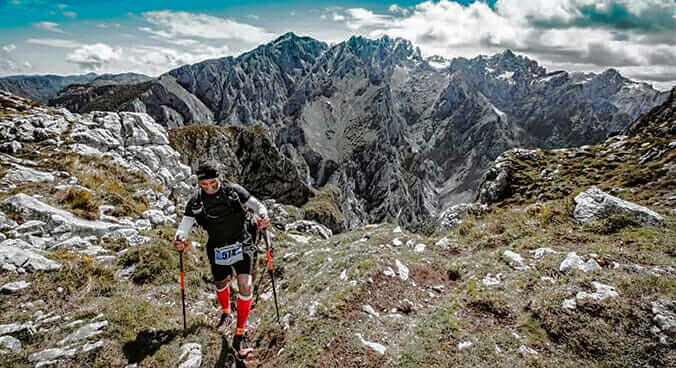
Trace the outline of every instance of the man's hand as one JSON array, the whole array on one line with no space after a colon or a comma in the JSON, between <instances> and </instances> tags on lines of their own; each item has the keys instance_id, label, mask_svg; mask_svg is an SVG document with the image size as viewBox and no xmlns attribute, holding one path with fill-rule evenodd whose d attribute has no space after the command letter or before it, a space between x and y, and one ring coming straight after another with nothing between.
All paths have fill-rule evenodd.
<instances>
[{"instance_id":1,"label":"man's hand","mask_svg":"<svg viewBox=\"0 0 676 368\"><path fill-rule=\"evenodd\" d=\"M271 223L269 218L267 217L260 217L256 216L256 220L257 228L260 230L267 228L270 224Z\"/></svg>"},{"instance_id":2,"label":"man's hand","mask_svg":"<svg viewBox=\"0 0 676 368\"><path fill-rule=\"evenodd\" d=\"M175 249L180 252L183 251L188 248L187 242L184 240L182 240L176 239L174 243Z\"/></svg>"}]
</instances>

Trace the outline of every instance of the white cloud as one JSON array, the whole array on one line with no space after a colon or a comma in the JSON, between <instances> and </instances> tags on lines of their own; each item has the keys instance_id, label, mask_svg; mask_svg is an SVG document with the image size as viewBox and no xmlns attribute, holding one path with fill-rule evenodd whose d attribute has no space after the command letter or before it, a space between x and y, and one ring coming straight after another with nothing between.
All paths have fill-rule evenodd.
<instances>
[{"instance_id":1,"label":"white cloud","mask_svg":"<svg viewBox=\"0 0 676 368\"><path fill-rule=\"evenodd\" d=\"M183 37L194 37L206 39L233 39L256 43L266 42L272 39L275 35L267 32L262 28L228 19L221 18L205 14L201 14L184 12L177 12L166 10L142 13L142 16L150 23L162 29L158 30L152 30L145 26L143 30L166 38Z\"/></svg>"},{"instance_id":2,"label":"white cloud","mask_svg":"<svg viewBox=\"0 0 676 368\"><path fill-rule=\"evenodd\" d=\"M388 9L391 13L395 13L395 14L399 13L405 16L409 14L409 9L405 8L402 7L397 4L392 4Z\"/></svg>"},{"instance_id":3,"label":"white cloud","mask_svg":"<svg viewBox=\"0 0 676 368\"><path fill-rule=\"evenodd\" d=\"M2 48L5 52L9 53L15 50L16 49L16 45L14 44L9 44L2 47Z\"/></svg>"},{"instance_id":4,"label":"white cloud","mask_svg":"<svg viewBox=\"0 0 676 368\"><path fill-rule=\"evenodd\" d=\"M76 18L78 14L72 11L66 11L62 13L65 16L71 18Z\"/></svg>"},{"instance_id":5,"label":"white cloud","mask_svg":"<svg viewBox=\"0 0 676 368\"><path fill-rule=\"evenodd\" d=\"M42 22L34 23L34 26L37 28L48 31L58 33L64 33L64 31L59 28L59 24L52 22L44 21Z\"/></svg>"},{"instance_id":6,"label":"white cloud","mask_svg":"<svg viewBox=\"0 0 676 368\"><path fill-rule=\"evenodd\" d=\"M173 40L165 40L165 41L176 45L183 46L195 46L200 45L200 42L192 39L175 39Z\"/></svg>"},{"instance_id":7,"label":"white cloud","mask_svg":"<svg viewBox=\"0 0 676 368\"><path fill-rule=\"evenodd\" d=\"M92 44L84 45L74 51L67 56L66 60L71 63L78 64L83 70L92 70L96 71L101 70L103 66L110 63L121 59L122 53L122 49L114 49L107 44L98 43Z\"/></svg>"},{"instance_id":8,"label":"white cloud","mask_svg":"<svg viewBox=\"0 0 676 368\"><path fill-rule=\"evenodd\" d=\"M288 14L290 14L290 16L296 16L297 15L296 11L292 11Z\"/></svg>"},{"instance_id":9,"label":"white cloud","mask_svg":"<svg viewBox=\"0 0 676 368\"><path fill-rule=\"evenodd\" d=\"M95 26L98 28L107 29L108 27L109 26L103 23L100 23Z\"/></svg>"},{"instance_id":10,"label":"white cloud","mask_svg":"<svg viewBox=\"0 0 676 368\"><path fill-rule=\"evenodd\" d=\"M3 76L17 74L25 74L31 72L32 66L31 64L27 62L19 63L15 60L8 56L6 57L0 58L0 76Z\"/></svg>"},{"instance_id":11,"label":"white cloud","mask_svg":"<svg viewBox=\"0 0 676 368\"><path fill-rule=\"evenodd\" d=\"M43 38L31 38L26 40L28 43L59 48L77 48L82 46L82 44L76 41L70 40L57 39Z\"/></svg>"},{"instance_id":12,"label":"white cloud","mask_svg":"<svg viewBox=\"0 0 676 368\"><path fill-rule=\"evenodd\" d=\"M656 9L673 15L676 10L676 2L669 0L558 0L536 1L506 0L498 0L495 5L496 11L500 14L508 18L525 22L541 21L569 23L577 19L589 19L589 12L595 12L599 14L611 14L615 17L622 17L620 10L626 10L630 15L639 16Z\"/></svg>"},{"instance_id":13,"label":"white cloud","mask_svg":"<svg viewBox=\"0 0 676 368\"><path fill-rule=\"evenodd\" d=\"M349 18L346 23L347 27L354 30L365 27L383 26L387 26L392 20L391 16L377 14L367 9L361 8L353 8L345 10L349 16Z\"/></svg>"},{"instance_id":14,"label":"white cloud","mask_svg":"<svg viewBox=\"0 0 676 368\"><path fill-rule=\"evenodd\" d=\"M155 75L163 73L170 69L178 67L182 65L195 63L210 59L224 57L232 52L227 46L217 47L202 44L198 44L187 50L180 50L171 48L143 45L127 50L129 55L126 59L132 65L150 75Z\"/></svg>"},{"instance_id":15,"label":"white cloud","mask_svg":"<svg viewBox=\"0 0 676 368\"><path fill-rule=\"evenodd\" d=\"M259 20L260 18L259 16L252 14L248 14L247 17L248 18L255 20Z\"/></svg>"},{"instance_id":16,"label":"white cloud","mask_svg":"<svg viewBox=\"0 0 676 368\"><path fill-rule=\"evenodd\" d=\"M594 70L615 67L621 71L631 67L632 75L651 75L649 70L660 64L671 71L665 75L676 75L676 40L673 36L673 31L676 27L676 2L669 0L557 0L540 1L497 0L494 9L481 0L468 5L462 5L454 1L444 0L434 1L423 1L412 8L403 8L395 3L388 7L389 14L382 14L361 8L346 9L344 18L334 16L334 20L344 22L348 29L371 38L376 38L386 35L408 39L421 49L425 55L440 55L450 58L459 56L468 57L499 52L508 48L534 58L546 66L575 63L577 70Z\"/></svg>"},{"instance_id":17,"label":"white cloud","mask_svg":"<svg viewBox=\"0 0 676 368\"><path fill-rule=\"evenodd\" d=\"M341 15L337 13L333 13L332 19L337 22L341 22L345 20L345 16Z\"/></svg>"},{"instance_id":18,"label":"white cloud","mask_svg":"<svg viewBox=\"0 0 676 368\"><path fill-rule=\"evenodd\" d=\"M328 18L326 14L322 14L320 17L321 20L326 20Z\"/></svg>"}]
</instances>

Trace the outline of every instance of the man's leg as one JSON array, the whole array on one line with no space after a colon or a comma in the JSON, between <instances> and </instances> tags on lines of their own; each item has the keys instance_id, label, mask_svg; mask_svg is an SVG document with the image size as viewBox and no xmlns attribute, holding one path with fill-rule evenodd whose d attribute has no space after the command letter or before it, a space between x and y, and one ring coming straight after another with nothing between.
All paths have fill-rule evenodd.
<instances>
[{"instance_id":1,"label":"man's leg","mask_svg":"<svg viewBox=\"0 0 676 368\"><path fill-rule=\"evenodd\" d=\"M223 313L217 326L217 328L223 325L230 315L230 290L229 286L232 276L232 267L215 264L214 257L215 259L213 248L207 247L208 256L210 263L212 275L213 276L216 289L217 298L221 307Z\"/></svg>"},{"instance_id":2,"label":"man's leg","mask_svg":"<svg viewBox=\"0 0 676 368\"><path fill-rule=\"evenodd\" d=\"M225 280L215 281L216 291L218 300L222 308L222 312L229 315L231 311L230 310L230 289L229 285L232 277L227 277Z\"/></svg>"},{"instance_id":3,"label":"man's leg","mask_svg":"<svg viewBox=\"0 0 676 368\"><path fill-rule=\"evenodd\" d=\"M237 301L237 333L242 334L244 333L246 323L250 311L252 299L252 278L250 274L238 274L237 276L239 291L239 295Z\"/></svg>"},{"instance_id":4,"label":"man's leg","mask_svg":"<svg viewBox=\"0 0 676 368\"><path fill-rule=\"evenodd\" d=\"M234 266L237 276L239 295L237 301L237 324L233 341L233 349L241 356L245 356L250 353L253 349L249 347L245 332L246 323L250 312L252 299L252 274L254 269L257 254L254 247L248 247L244 249L244 259L236 264Z\"/></svg>"}]
</instances>

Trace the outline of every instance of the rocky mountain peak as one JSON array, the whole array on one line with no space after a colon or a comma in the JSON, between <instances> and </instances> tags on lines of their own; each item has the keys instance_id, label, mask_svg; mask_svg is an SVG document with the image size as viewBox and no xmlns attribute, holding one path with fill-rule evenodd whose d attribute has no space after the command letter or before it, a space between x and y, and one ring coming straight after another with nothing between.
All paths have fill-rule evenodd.
<instances>
[{"instance_id":1,"label":"rocky mountain peak","mask_svg":"<svg viewBox=\"0 0 676 368\"><path fill-rule=\"evenodd\" d=\"M380 39L371 39L361 36L352 36L345 44L359 55L363 55L369 57L377 56L384 59L394 58L398 60L411 59L422 61L421 51L418 47L414 47L410 41L399 37L393 38L387 35L383 35Z\"/></svg>"},{"instance_id":2,"label":"rocky mountain peak","mask_svg":"<svg viewBox=\"0 0 676 368\"><path fill-rule=\"evenodd\" d=\"M596 81L605 85L613 85L617 86L622 85L630 81L630 80L621 75L616 69L610 68L595 77Z\"/></svg>"},{"instance_id":3,"label":"rocky mountain peak","mask_svg":"<svg viewBox=\"0 0 676 368\"><path fill-rule=\"evenodd\" d=\"M508 49L501 53L496 54L486 60L487 67L491 68L500 73L510 72L517 73L526 78L540 77L546 75L546 69L542 67L534 60L532 60L527 57L520 55L516 55L510 50Z\"/></svg>"},{"instance_id":4,"label":"rocky mountain peak","mask_svg":"<svg viewBox=\"0 0 676 368\"><path fill-rule=\"evenodd\" d=\"M324 50L329 46L325 43L306 36L299 36L292 32L288 32L267 44L262 47L271 48L279 50L304 49L310 51L319 49Z\"/></svg>"}]
</instances>

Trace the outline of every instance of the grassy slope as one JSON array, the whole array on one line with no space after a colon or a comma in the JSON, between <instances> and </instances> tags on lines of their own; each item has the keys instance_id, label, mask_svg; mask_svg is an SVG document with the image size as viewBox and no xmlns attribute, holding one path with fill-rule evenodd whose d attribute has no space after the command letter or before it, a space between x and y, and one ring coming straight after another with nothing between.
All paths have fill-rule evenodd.
<instances>
[{"instance_id":1,"label":"grassy slope","mask_svg":"<svg viewBox=\"0 0 676 368\"><path fill-rule=\"evenodd\" d=\"M535 161L521 162L520 184L512 197L447 233L429 237L393 232L394 226L386 224L365 227L324 240L315 238L306 244L283 232L275 231L277 284L282 314L288 327L276 323L268 276L262 278L263 295L250 317L251 335L257 349L260 367L325 367L422 367L474 366L595 367L676 366L676 349L659 344L649 331L653 323L650 303L661 298L674 299L676 284L674 272L649 270L675 265L676 218L668 211L670 197L674 193L673 180L661 170L673 161L673 150L646 167L636 164L646 147L670 141L666 138L661 142L634 142L637 148L624 163L610 168L602 160L578 161L558 153L542 152ZM130 361L141 360L140 367L175 366L183 342L199 342L203 349L203 368L228 364L228 340L207 326L218 320L203 249L191 249L186 258L190 334L182 336L176 253L168 250L174 229L162 228L148 233L155 241L128 251L115 264L99 264L86 256L55 252L48 256L64 264L66 272L20 275L0 273L0 284L21 279L33 282L33 291L0 298L0 324L33 320L34 311L20 309L19 304L43 298L48 304L40 309L63 317L46 332L20 335L25 352L4 356L0 366L15 367L31 366L26 359L31 353L52 347L74 328L57 330L65 319L90 319L102 312L110 324L104 331L105 347L61 364L65 366L124 366ZM663 227L641 226L629 219L619 217L582 226L572 220L573 196L594 183L605 189L617 187L616 195L646 205L664 214L667 220ZM592 280L615 286L620 296L602 301L579 302L576 311L563 310L560 303L580 291L593 291ZM569 250L586 257L596 252L601 271L559 273L558 268ZM527 270L513 270L501 256L506 249L522 254L529 266ZM410 268L410 278L406 281L383 274L390 267L396 270L396 259ZM112 275L133 261L139 263L131 280L117 280ZM541 169L561 164L559 177L550 184L539 176ZM361 344L356 332L365 339L387 345L387 352L382 356ZM559 252L537 260L529 257L527 250L548 246ZM480 281L488 274L503 274L503 283L487 287ZM395 240L426 244L425 252L417 253L405 245L395 246ZM639 264L647 269L640 273L613 264ZM117 252L127 247L124 242L106 243L106 247ZM365 303L381 314L376 318L361 311ZM522 344L538 352L537 356L519 352ZM551 200L541 204L533 204L541 192ZM586 151L602 155L603 147L592 147ZM473 342L471 347L459 350L458 343ZM36 187L25 191L46 192L48 188ZM444 237L448 246L434 245ZM196 240L204 242L204 233L197 233ZM540 278L544 276L552 277L554 284ZM568 188L557 192L546 189L551 188ZM631 180L648 176L649 180Z\"/></svg>"}]
</instances>

